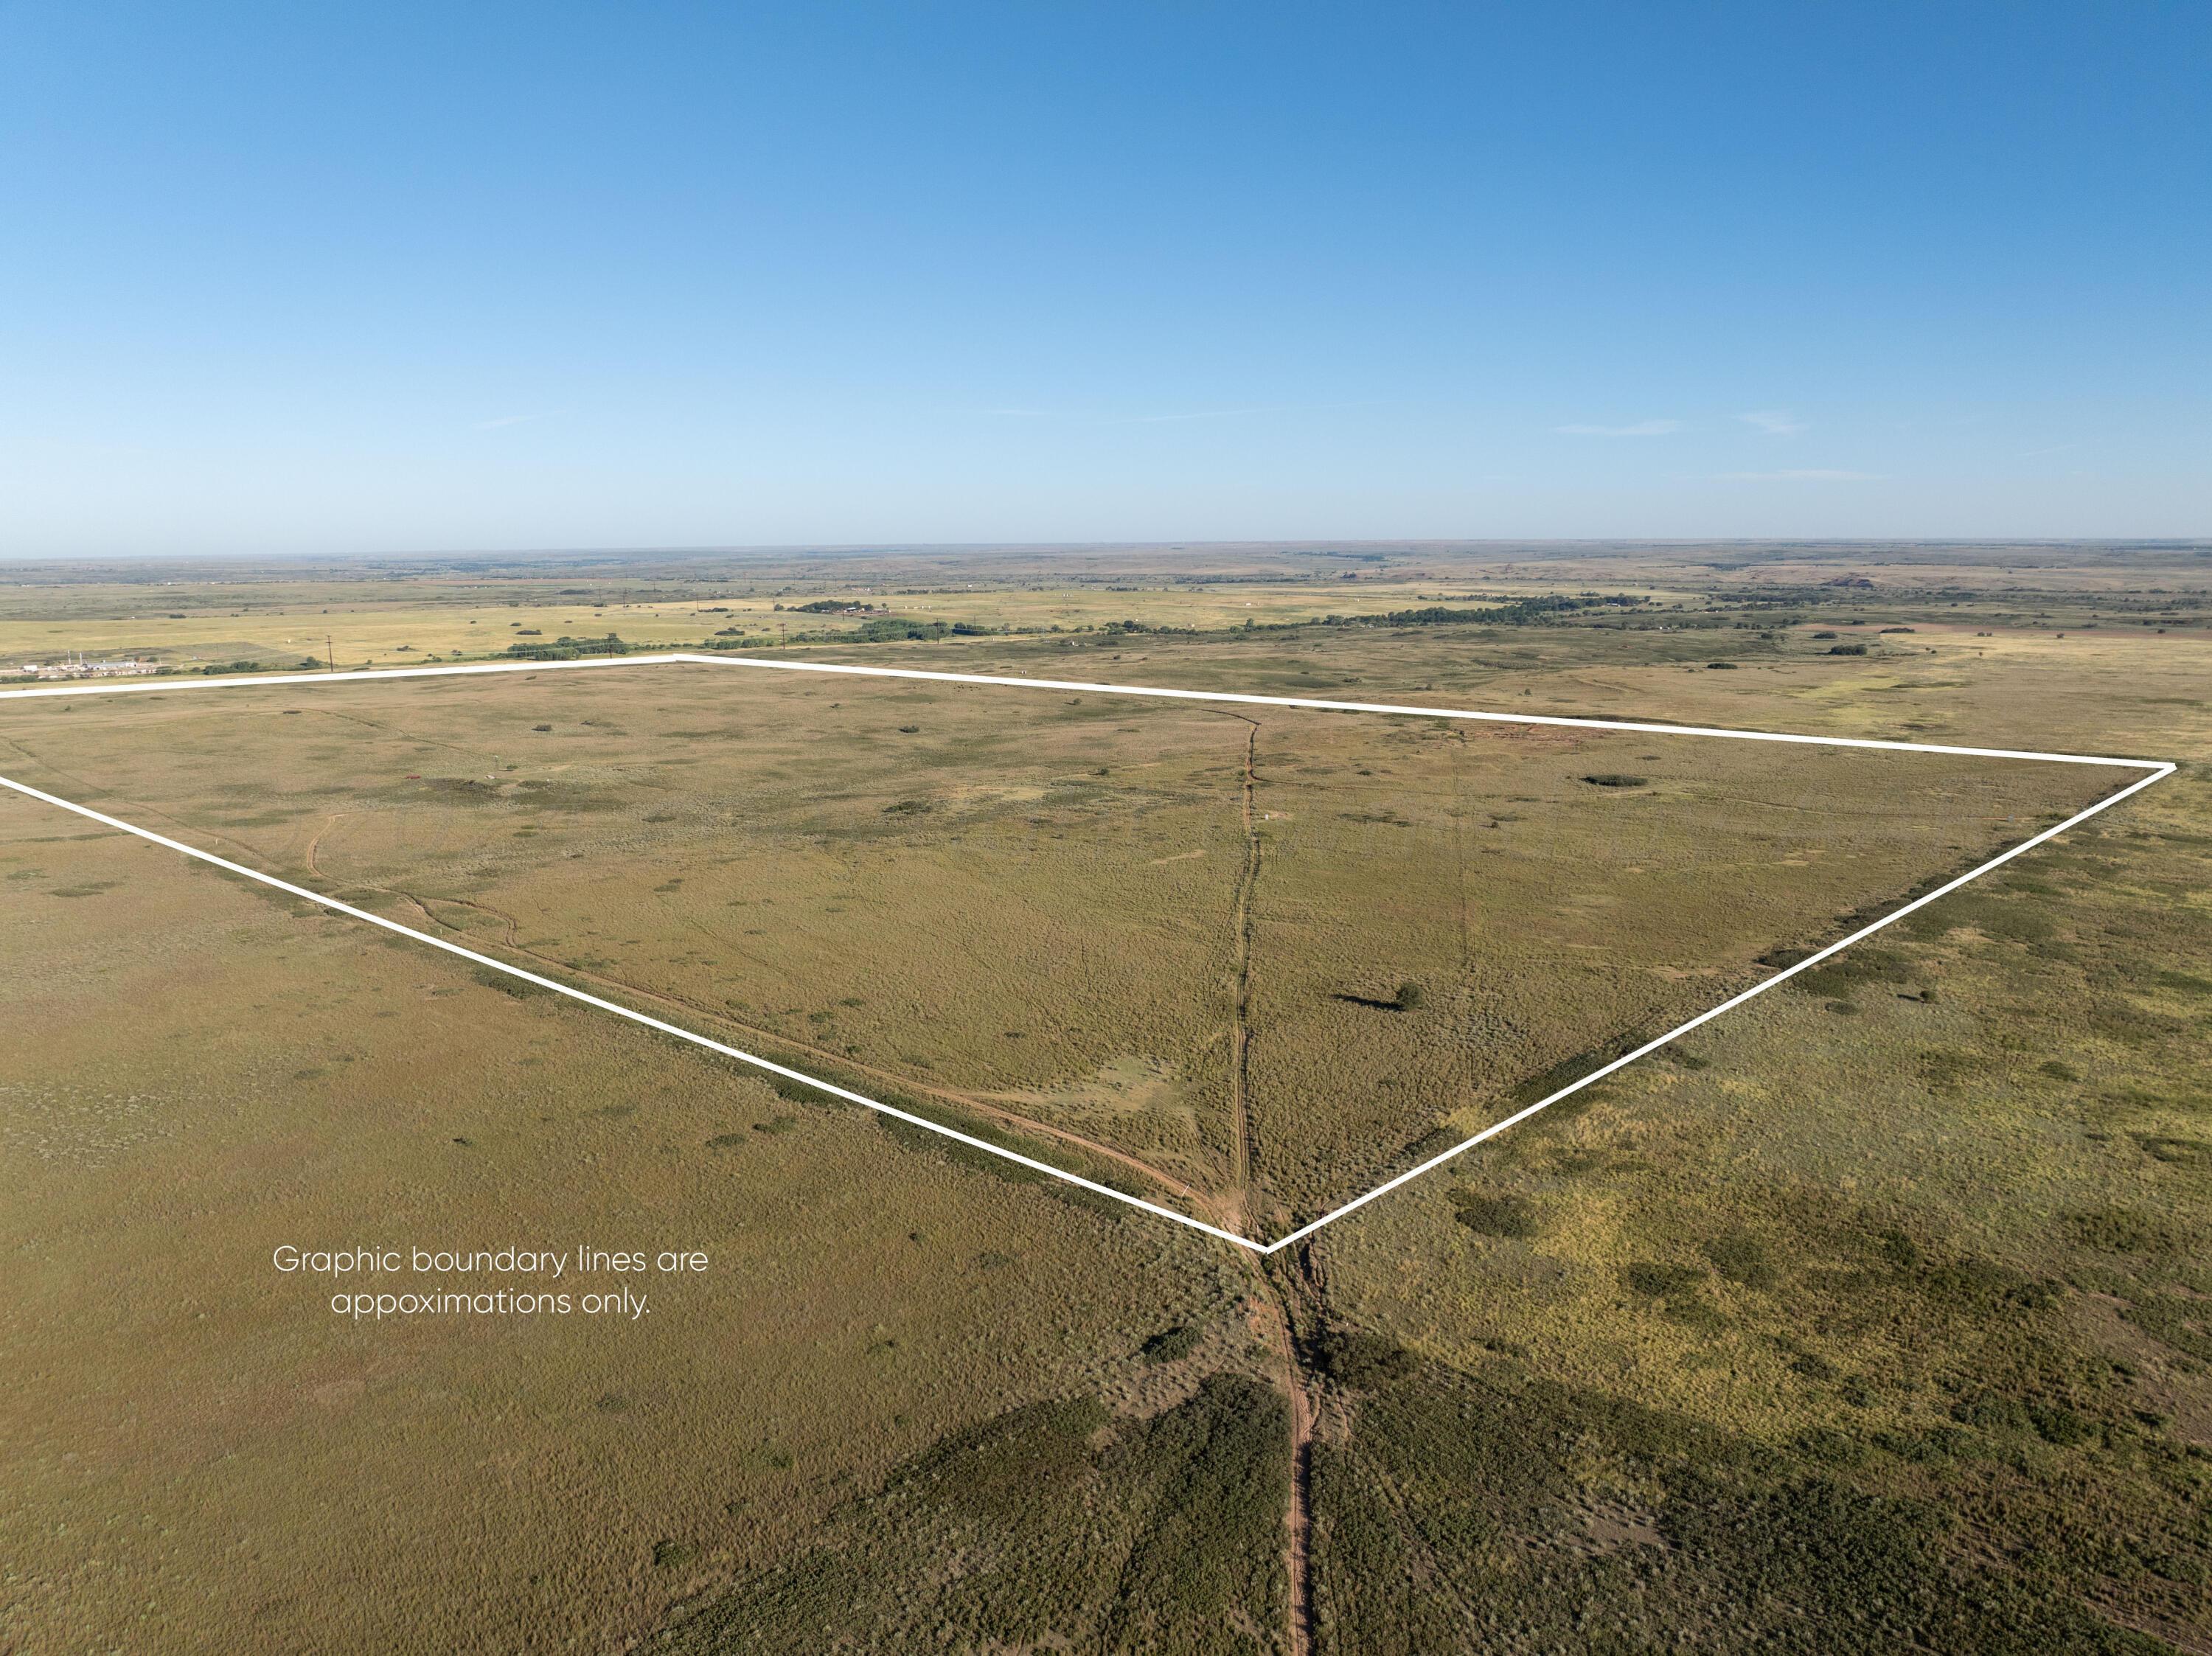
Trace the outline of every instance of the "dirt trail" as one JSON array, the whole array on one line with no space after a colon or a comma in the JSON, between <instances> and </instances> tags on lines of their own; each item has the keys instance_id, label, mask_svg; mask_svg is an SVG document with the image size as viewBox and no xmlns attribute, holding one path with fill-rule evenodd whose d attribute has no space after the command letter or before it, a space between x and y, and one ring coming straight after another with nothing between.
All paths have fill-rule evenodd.
<instances>
[{"instance_id":1,"label":"dirt trail","mask_svg":"<svg viewBox=\"0 0 2212 1656\"><path fill-rule=\"evenodd\" d=\"M470 937L471 934L439 917L432 904L460 907L498 922L505 948L533 961L635 998L693 1015L779 1046L968 1109L1019 1131L1053 1138L1121 1166L1188 1201L1197 1211L1231 1228L1242 1222L1247 1126L1243 1101L1250 974L1250 895L1258 874L1259 845L1254 805L1257 725L1248 738L1243 787L1249 858L1237 905L1238 955L1233 1095L1237 1101L1237 1186L1215 1200L1139 1159L1106 1144L1000 1107L975 1095L930 1085L729 1017L724 1013L558 961L524 945L516 918L492 906L469 899L420 896L402 889L352 881L355 889L378 891L406 902L434 928ZM1297 1352L1289 1289L1258 1255L1237 1249L1253 1288L1249 1301L1258 1331L1276 1362L1291 1416L1291 1481L1285 1515L1285 1562L1291 1600L1285 1644L1291 1656L1308 1656L1311 1641L1308 1580L1309 1515L1307 1489L1316 1410ZM332 815L319 826L306 846L305 862L318 881L333 881L320 862L322 843L343 817Z\"/></svg>"},{"instance_id":2,"label":"dirt trail","mask_svg":"<svg viewBox=\"0 0 2212 1656\"><path fill-rule=\"evenodd\" d=\"M1200 1212L1232 1228L1243 1222L1249 1169L1249 1124L1244 1105L1252 961L1251 901L1259 874L1261 847L1255 809L1257 722L1250 724L1243 763L1243 807L1249 850L1236 907L1237 955L1232 1081L1235 1111L1235 1185L1219 1198L1211 1199L1139 1159L1088 1138L1006 1110L975 1095L927 1085L741 1022L718 1011L554 960L521 943L515 918L489 905L460 898L421 898L410 892L356 882L356 888L380 891L406 902L437 929L470 935L436 915L431 903L464 907L495 919L503 929L505 947L526 958L636 998L698 1016L773 1044L955 1104L1021 1131L1049 1137L1112 1162L1188 1200ZM1253 1289L1247 1299L1257 1331L1273 1357L1290 1413L1291 1476L1285 1510L1284 1559L1289 1592L1285 1645L1290 1656L1308 1656L1311 1647L1309 1483L1318 1407L1298 1355L1294 1297L1299 1291L1288 1267L1278 1271L1256 1253L1236 1249ZM341 818L333 816L317 829L305 851L307 867L319 881L331 879L319 860L323 841Z\"/></svg>"},{"instance_id":3,"label":"dirt trail","mask_svg":"<svg viewBox=\"0 0 2212 1656\"><path fill-rule=\"evenodd\" d=\"M1285 1516L1285 1562L1289 1593L1287 1645L1291 1656L1309 1656L1311 1637L1309 1570L1310 1508L1308 1500L1311 1451L1318 1410L1298 1356L1291 1299L1291 1291L1264 1259L1247 1255L1258 1292L1253 1303L1267 1341L1276 1356L1291 1416L1291 1474Z\"/></svg>"},{"instance_id":4,"label":"dirt trail","mask_svg":"<svg viewBox=\"0 0 2212 1656\"><path fill-rule=\"evenodd\" d=\"M498 922L505 947L530 961L623 994L700 1017L781 1047L955 1105L1021 1131L1054 1139L1114 1163L1187 1200L1196 1212L1231 1229L1242 1224L1245 1180L1249 1176L1249 1125L1244 1102L1251 970L1250 898L1259 874L1260 846L1255 807L1257 725L1253 722L1244 757L1243 797L1249 851L1237 907L1237 965L1232 1089L1235 1108L1237 1186L1219 1198L1211 1198L1125 1151L954 1090L928 1085L734 1019L720 1011L568 964L523 945L516 918L492 906L468 899L418 896L404 889L335 877L321 865L321 848L345 813L324 817L303 849L307 869L324 886L377 892L404 902L433 928L479 943L482 937L440 917L432 904L466 908ZM1276 1362L1291 1416L1291 1481L1285 1515L1285 1559L1290 1599L1285 1643L1291 1656L1309 1656L1311 1641L1309 1586L1309 1463L1318 1410L1297 1353L1292 1285L1258 1255L1241 1247L1232 1251L1253 1286L1248 1301L1259 1333ZM201 827L195 832L230 844L258 861L261 849ZM140 808L142 812L171 820L167 813Z\"/></svg>"},{"instance_id":5,"label":"dirt trail","mask_svg":"<svg viewBox=\"0 0 2212 1656\"><path fill-rule=\"evenodd\" d=\"M1240 1219L1249 1221L1250 1171L1249 1108L1249 1034L1254 924L1253 902L1259 876L1261 852L1255 806L1257 720L1233 714L1249 726L1242 775L1241 808L1247 852L1237 889L1234 913L1234 961L1231 1069L1230 1195Z\"/></svg>"},{"instance_id":6,"label":"dirt trail","mask_svg":"<svg viewBox=\"0 0 2212 1656\"><path fill-rule=\"evenodd\" d=\"M1312 1641L1309 1587L1309 1477L1317 1410L1298 1356L1291 1285L1262 1258L1242 1254L1254 1289L1249 1300L1261 1337L1275 1357L1291 1416L1291 1474L1285 1513L1284 1560L1290 1596L1286 1643L1291 1656L1307 1656ZM1249 1225L1255 1193L1252 1190L1249 1100L1250 1029L1255 955L1255 902L1263 855L1256 799L1258 719L1231 713L1248 726L1241 780L1241 813L1247 850L1234 905L1234 961L1230 1088L1231 1110L1229 1189L1225 1198L1238 1227Z\"/></svg>"}]
</instances>

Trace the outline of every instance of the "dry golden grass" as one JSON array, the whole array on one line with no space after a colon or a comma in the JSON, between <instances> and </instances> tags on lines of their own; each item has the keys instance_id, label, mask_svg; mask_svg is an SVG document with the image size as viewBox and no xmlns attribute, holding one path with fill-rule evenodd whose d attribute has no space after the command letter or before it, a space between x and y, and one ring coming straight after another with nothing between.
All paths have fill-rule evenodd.
<instances>
[{"instance_id":1,"label":"dry golden grass","mask_svg":"<svg viewBox=\"0 0 2212 1656\"><path fill-rule=\"evenodd\" d=\"M0 1641L28 1649L618 1648L696 1589L704 1647L854 1568L851 1630L965 1625L1006 1559L1097 1565L1093 1483L1039 1482L1048 1462L1110 1490L1135 1447L1199 1417L1206 1374L1284 1374L1250 1340L1271 1289L1202 1239L1005 1178L552 998L502 995L451 962L14 798L0 800L0 1140L19 1176L1 1222L17 1289L0 1312L0 1545L11 1562ZM2006 1604L2055 1651L2101 1615L2192 1649L2205 1643L2202 1465L2212 1429L2205 1339L2205 797L2189 773L1798 989L1784 990L1322 1234L1281 1279L1319 1422L1311 1500L1317 1647L1549 1651L1693 1623L1748 1649L1742 1569L1711 1532L1771 1547L1862 1608ZM677 1016L1079 1131L1219 1195L1232 1161L1227 1089L1246 724L1219 712L911 686L867 688L705 669L0 705L0 769L485 947L666 998ZM1753 956L1982 853L2094 792L2098 773L1889 755L1808 755L1673 737L1550 737L1275 713L1259 715L1250 1111L1257 1223L1309 1210L1437 1125L1483 1121L1528 1075L1749 980ZM2021 592L1942 596L1984 565L1881 565L1878 593L1803 591L1849 553L1728 573L1591 555L1574 580L1678 594L1799 586L1791 625L1734 610L1644 631L1589 627L985 640L854 653L866 661L2063 749L2212 758L2212 647L2189 634L2075 630L2096 604L2177 580L2171 567L2023 570ZM655 1294L646 1321L343 1325L265 1262L276 1241L539 1240L705 1247L714 1271ZM460 579L293 588L463 649L517 587ZM975 614L1073 619L1078 598L1155 620L1213 614L1253 592L1105 592L1107 566L978 592ZM139 585L0 601L0 623L132 625L171 598ZM1030 1403L1092 1435L1034 1465L969 1453ZM1103 1638L1073 1592L1020 1606L1071 1647ZM1907 1527L1936 1550L1860 1591L1850 1571ZM1330 608L1386 608L1444 585L1400 571ZM561 621L645 637L614 593ZM862 1567L929 1558L918 1605ZM1858 621L1870 653L1836 658L1810 634ZM1357 1604L1356 1585L1418 1576L1430 1590ZM837 585L827 563L781 572L807 596ZM1427 991L1410 1012L1371 1006L1410 979ZM270 593L201 589L194 615ZM1275 1423L1272 1397L1234 1392L1244 1418ZM907 1524L921 1468L936 1529Z\"/></svg>"},{"instance_id":2,"label":"dry golden grass","mask_svg":"<svg viewBox=\"0 0 2212 1656\"><path fill-rule=\"evenodd\" d=\"M717 1060L547 997L521 1001L473 981L464 963L276 901L162 851L12 798L0 803L0 992L9 1010L0 1052L0 1138L14 1173L0 1231L11 1267L0 1346L10 1381L0 1406L0 1524L9 1573L0 1640L14 1648L242 1651L608 1648L685 1591L775 1557L836 1501L941 1435L1003 1410L1079 1389L1152 1409L1191 1383L1137 1356L1163 1327L1221 1323L1233 1289L1219 1258L1152 1222L1127 1221L895 1138L863 1112L795 1102ZM416 1319L353 1325L323 1308L331 1285L275 1272L276 1246L577 1247L702 1248L714 1262L696 1280L647 1279L645 1319Z\"/></svg>"},{"instance_id":3,"label":"dry golden grass","mask_svg":"<svg viewBox=\"0 0 2212 1656\"><path fill-rule=\"evenodd\" d=\"M0 732L21 777L515 960L566 969L811 1063L849 1065L865 1082L1026 1116L1132 1156L1267 1230L1315 1216L1403 1166L1423 1142L1495 1119L1527 1083L1588 1051L1665 1028L1756 979L1759 955L1834 935L1839 919L2021 840L2124 773L2013 762L1145 701L1109 695L793 676L732 666L665 666L27 703ZM1239 1192L1232 1032L1248 969L1249 1192ZM1248 889L1244 787L1249 755L1258 875ZM1156 1080L1134 1095L1109 1083L1133 1065Z\"/></svg>"}]
</instances>

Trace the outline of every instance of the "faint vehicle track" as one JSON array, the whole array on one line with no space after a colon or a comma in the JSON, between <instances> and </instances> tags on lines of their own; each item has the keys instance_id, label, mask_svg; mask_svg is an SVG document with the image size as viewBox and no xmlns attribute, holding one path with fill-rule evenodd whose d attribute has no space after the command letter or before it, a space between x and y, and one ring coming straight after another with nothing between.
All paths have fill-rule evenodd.
<instances>
[{"instance_id":1,"label":"faint vehicle track","mask_svg":"<svg viewBox=\"0 0 2212 1656\"><path fill-rule=\"evenodd\" d=\"M441 918L431 905L457 906L493 919L503 927L502 947L536 963L640 999L690 1013L770 1045L950 1103L1003 1125L1065 1143L1123 1168L1185 1198L1202 1212L1212 1213L1212 1205L1202 1193L1142 1160L1095 1139L1005 1109L976 1095L923 1083L739 1019L684 998L641 987L625 980L573 965L523 944L515 917L491 905L465 898L421 895L403 889L354 880L338 883L352 889L375 891L406 901L434 927L480 942L478 936ZM341 817L332 816L312 838L305 853L308 869L319 881L333 880L319 860L322 841Z\"/></svg>"},{"instance_id":2,"label":"faint vehicle track","mask_svg":"<svg viewBox=\"0 0 2212 1656\"><path fill-rule=\"evenodd\" d=\"M389 737L423 745L443 748L465 755L477 763L484 762L486 756L478 747L422 735L392 723L319 707L307 710L321 716L360 725Z\"/></svg>"},{"instance_id":3,"label":"faint vehicle track","mask_svg":"<svg viewBox=\"0 0 2212 1656\"><path fill-rule=\"evenodd\" d=\"M1254 803L1258 725L1250 722L1242 785L1249 852L1237 910L1237 957L1234 1086L1238 1184L1218 1198L1210 1198L1140 1159L1087 1137L999 1107L979 1096L927 1084L738 1020L678 997L647 990L620 979L576 968L532 949L520 941L519 921L503 910L470 899L420 896L402 889L354 881L352 889L380 891L408 903L434 927L465 937L474 936L438 916L431 904L461 907L499 922L504 947L534 961L641 999L693 1014L775 1046L939 1099L1018 1130L1058 1140L1130 1170L1189 1202L1197 1210L1232 1229L1242 1222L1247 1124L1243 1102L1250 976L1250 896L1258 875L1260 846ZM1264 1342L1279 1365L1291 1423L1290 1481L1285 1520L1284 1561L1290 1595L1285 1643L1290 1656L1307 1656L1310 1647L1308 1487L1316 1409L1297 1350L1288 1289L1259 1255L1239 1247L1232 1250L1254 1286L1249 1302ZM321 846L343 815L328 816L307 842L305 861L318 881L334 880L320 863Z\"/></svg>"},{"instance_id":4,"label":"faint vehicle track","mask_svg":"<svg viewBox=\"0 0 2212 1656\"><path fill-rule=\"evenodd\" d=\"M1285 1643L1291 1656L1306 1656L1310 1647L1309 1480L1317 1410L1298 1355L1291 1288L1259 1256L1238 1250L1255 1288L1249 1302L1264 1339L1279 1364L1290 1419L1290 1476L1285 1513L1284 1558L1289 1598ZM1232 1228L1249 1223L1252 1197L1249 1096L1250 1028L1255 953L1255 901L1264 852L1256 801L1258 720L1243 714L1229 714L1249 727L1242 761L1240 798L1246 852L1237 889L1233 919L1234 955L1231 1069L1231 1163L1226 1202L1233 1214Z\"/></svg>"},{"instance_id":5,"label":"faint vehicle track","mask_svg":"<svg viewBox=\"0 0 2212 1656\"><path fill-rule=\"evenodd\" d=\"M904 1077L729 1017L723 1012L572 966L528 948L520 941L518 920L503 910L470 899L421 897L403 889L333 877L321 864L321 847L346 814L326 816L307 840L303 858L310 873L327 888L376 892L404 902L433 927L481 943L482 937L438 916L432 903L464 907L499 922L504 946L531 961L634 997L697 1016L775 1046L939 1099L1015 1129L1055 1139L1109 1161L1188 1200L1197 1211L1231 1228L1241 1222L1241 1191L1212 1198L1126 1152L951 1089L920 1084ZM1290 1598L1284 1643L1290 1656L1309 1656L1311 1639L1309 1584L1310 1453L1317 1410L1297 1349L1291 1289L1258 1254L1246 1248L1231 1250L1255 1287L1247 1302L1279 1368L1291 1422L1290 1487L1285 1502L1284 1558ZM1248 829L1247 878L1238 903L1238 1145L1244 1144L1244 1113L1241 1107L1243 1022L1249 1010L1250 883L1256 879L1259 847L1252 816L1257 725L1247 742L1244 784ZM141 805L140 810L227 844L258 861L260 848L216 830L182 822L167 813ZM10 741L26 756L45 765L41 757Z\"/></svg>"},{"instance_id":6,"label":"faint vehicle track","mask_svg":"<svg viewBox=\"0 0 2212 1656\"><path fill-rule=\"evenodd\" d=\"M1249 1205L1250 1163L1249 1107L1249 1037L1254 932L1253 902L1260 871L1261 848L1255 810L1257 720L1238 714L1230 714L1249 725L1241 778L1241 812L1247 851L1234 903L1234 960L1231 1071L1231 1197L1242 1219Z\"/></svg>"},{"instance_id":7,"label":"faint vehicle track","mask_svg":"<svg viewBox=\"0 0 2212 1656\"><path fill-rule=\"evenodd\" d=\"M1287 1644L1291 1656L1308 1656L1311 1637L1310 1592L1310 1488L1311 1454L1317 1411L1297 1350L1290 1290L1261 1258L1246 1254L1265 1295L1258 1304L1264 1311L1267 1338L1281 1367L1290 1418L1290 1483L1285 1521L1285 1563L1289 1592Z\"/></svg>"}]
</instances>

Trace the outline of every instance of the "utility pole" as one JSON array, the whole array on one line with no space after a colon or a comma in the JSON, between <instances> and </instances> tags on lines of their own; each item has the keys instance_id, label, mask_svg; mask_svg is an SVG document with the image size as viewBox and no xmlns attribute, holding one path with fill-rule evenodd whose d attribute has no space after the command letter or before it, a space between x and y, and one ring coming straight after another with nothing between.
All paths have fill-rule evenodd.
<instances>
[{"instance_id":1,"label":"utility pole","mask_svg":"<svg viewBox=\"0 0 2212 1656\"><path fill-rule=\"evenodd\" d=\"M333 637L326 634L326 651L330 670L334 674L337 670L337 664L335 658Z\"/></svg>"}]
</instances>

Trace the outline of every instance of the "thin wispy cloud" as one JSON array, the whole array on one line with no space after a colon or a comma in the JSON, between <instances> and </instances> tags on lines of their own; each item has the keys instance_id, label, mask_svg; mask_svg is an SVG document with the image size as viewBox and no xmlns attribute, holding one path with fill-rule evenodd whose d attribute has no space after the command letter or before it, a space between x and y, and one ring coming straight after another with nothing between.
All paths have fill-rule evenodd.
<instances>
[{"instance_id":1,"label":"thin wispy cloud","mask_svg":"<svg viewBox=\"0 0 2212 1656\"><path fill-rule=\"evenodd\" d=\"M1683 422L1673 419L1654 419L1627 425L1565 424L1553 428L1559 434L1619 438L1656 437L1673 434L1683 430Z\"/></svg>"},{"instance_id":2,"label":"thin wispy cloud","mask_svg":"<svg viewBox=\"0 0 2212 1656\"><path fill-rule=\"evenodd\" d=\"M1107 422L1110 423L1141 424L1175 422L1242 417L1269 411L1259 409L1229 409L1164 413L1132 416Z\"/></svg>"},{"instance_id":3,"label":"thin wispy cloud","mask_svg":"<svg viewBox=\"0 0 2212 1656\"><path fill-rule=\"evenodd\" d=\"M1808 424L1784 410L1765 409L1743 413L1735 416L1740 421L1766 434L1776 436L1787 436L1799 434L1808 428Z\"/></svg>"},{"instance_id":4,"label":"thin wispy cloud","mask_svg":"<svg viewBox=\"0 0 2212 1656\"><path fill-rule=\"evenodd\" d=\"M1084 410L1060 410L1010 407L982 409L983 414L994 417L1060 421L1103 426L1182 422L1237 418L1298 411L1299 404L1278 407L1247 407L1170 411L1130 415L1115 415ZM1335 404L1324 407L1352 407L1358 404Z\"/></svg>"},{"instance_id":5,"label":"thin wispy cloud","mask_svg":"<svg viewBox=\"0 0 2212 1656\"><path fill-rule=\"evenodd\" d=\"M472 428L479 431L498 429L551 417L544 414L517 414L474 422Z\"/></svg>"},{"instance_id":6,"label":"thin wispy cloud","mask_svg":"<svg viewBox=\"0 0 2212 1656\"><path fill-rule=\"evenodd\" d=\"M1776 470L1728 472L1716 475L1718 480L1737 482L1850 482L1881 480L1881 475L1854 470L1832 469L1790 469Z\"/></svg>"}]
</instances>

